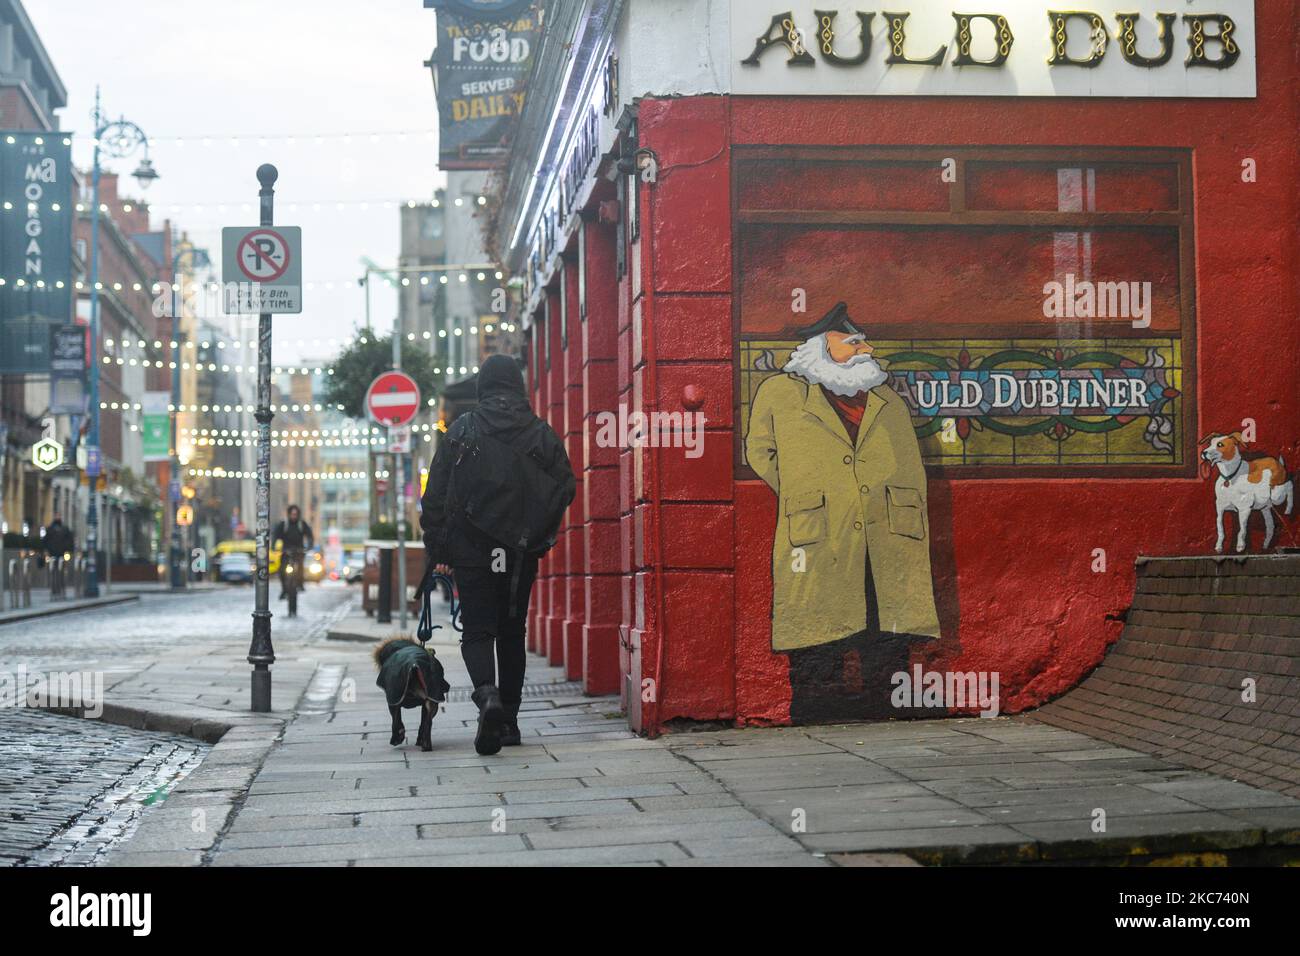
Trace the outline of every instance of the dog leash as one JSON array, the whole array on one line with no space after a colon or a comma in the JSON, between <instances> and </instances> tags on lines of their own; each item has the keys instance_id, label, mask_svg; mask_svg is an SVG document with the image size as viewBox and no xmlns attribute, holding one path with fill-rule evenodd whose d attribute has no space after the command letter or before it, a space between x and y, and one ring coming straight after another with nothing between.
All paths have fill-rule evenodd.
<instances>
[{"instance_id":1,"label":"dog leash","mask_svg":"<svg viewBox=\"0 0 1300 956\"><path fill-rule=\"evenodd\" d=\"M452 578L447 575L429 570L420 584L419 598L421 602L420 614L416 632L417 639L422 646L431 639L433 631L442 627L433 623L432 594L438 584L444 584L451 599L450 615L453 629L459 632L464 630L460 621L460 607Z\"/></svg>"}]
</instances>

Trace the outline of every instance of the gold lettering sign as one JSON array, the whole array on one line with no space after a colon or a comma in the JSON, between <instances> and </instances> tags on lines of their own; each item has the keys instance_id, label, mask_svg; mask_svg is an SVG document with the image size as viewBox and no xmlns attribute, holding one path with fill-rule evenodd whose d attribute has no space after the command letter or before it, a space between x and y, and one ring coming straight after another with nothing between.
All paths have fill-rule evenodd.
<instances>
[{"instance_id":1,"label":"gold lettering sign","mask_svg":"<svg viewBox=\"0 0 1300 956\"><path fill-rule=\"evenodd\" d=\"M951 12L955 27L952 43L944 43L927 56L909 49L908 27L911 11L884 12L887 65L942 67L953 47L952 67L1001 67L1007 64L1016 40L1009 17L999 12ZM854 11L858 24L857 50L838 28L839 10L814 9L816 40L809 48L791 9L773 14L765 32L756 38L751 54L740 62L746 67L759 67L772 47L786 50L786 67L813 67L819 61L834 67L859 67L868 63L872 54L872 29L876 11ZM1048 66L1096 69L1106 58L1112 35L1102 14L1089 9L1048 10L1047 14ZM1152 70L1172 61L1175 43L1174 28L1179 16L1173 13L1154 13L1145 25L1140 13L1117 12L1114 38L1125 63ZM1183 14L1188 49L1185 66L1227 70L1242 56L1237 23L1225 13ZM992 43L976 41L973 24L981 19L993 28ZM1157 52L1148 55L1138 48L1154 23ZM1081 41L1087 39L1086 53L1081 50Z\"/></svg>"}]
</instances>

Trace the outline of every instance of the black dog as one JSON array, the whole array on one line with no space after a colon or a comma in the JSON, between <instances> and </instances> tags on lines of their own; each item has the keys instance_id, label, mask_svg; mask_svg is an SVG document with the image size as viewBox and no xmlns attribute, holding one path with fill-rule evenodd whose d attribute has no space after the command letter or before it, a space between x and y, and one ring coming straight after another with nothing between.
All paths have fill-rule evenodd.
<instances>
[{"instance_id":1,"label":"black dog","mask_svg":"<svg viewBox=\"0 0 1300 956\"><path fill-rule=\"evenodd\" d=\"M384 690L392 721L391 745L398 746L405 741L406 735L401 716L401 708L421 708L421 716L417 741L422 751L432 751L431 724L441 702L445 702L449 686L442 667L433 650L409 638L398 637L387 640L375 648L373 656L379 671L375 684Z\"/></svg>"}]
</instances>

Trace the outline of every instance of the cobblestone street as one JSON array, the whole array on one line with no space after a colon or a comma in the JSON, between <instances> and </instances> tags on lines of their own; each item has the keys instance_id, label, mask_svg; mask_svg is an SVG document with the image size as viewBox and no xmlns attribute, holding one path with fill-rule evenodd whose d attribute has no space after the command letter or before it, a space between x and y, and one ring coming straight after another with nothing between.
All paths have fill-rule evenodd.
<instances>
[{"instance_id":1,"label":"cobblestone street","mask_svg":"<svg viewBox=\"0 0 1300 956\"><path fill-rule=\"evenodd\" d=\"M86 865L99 862L111 847L130 835L146 807L162 799L170 788L201 761L209 748L193 740L175 735L144 732L95 721L18 708L0 709L0 865Z\"/></svg>"},{"instance_id":2,"label":"cobblestone street","mask_svg":"<svg viewBox=\"0 0 1300 956\"><path fill-rule=\"evenodd\" d=\"M75 718L15 705L9 692L0 709L0 865L92 864L133 831L144 808L159 801L174 784L199 763L210 748L190 737L141 731L100 720ZM215 645L244 640L251 631L252 589L224 588L185 595L145 595L138 601L0 626L0 672L10 676L9 691L21 667L30 685L55 673L82 672L103 676L104 692L140 673L163 653L191 647L198 653ZM274 608L273 633L278 646L285 648L323 638L326 626L348 606L352 592L342 587L309 587L303 596L298 619L288 619L280 606Z\"/></svg>"},{"instance_id":3,"label":"cobblestone street","mask_svg":"<svg viewBox=\"0 0 1300 956\"><path fill-rule=\"evenodd\" d=\"M203 646L251 638L252 588L231 587L174 596L169 594L143 595L138 601L0 626L0 670L11 671L22 663L31 672L48 670L103 669L107 674L135 672L145 662L163 652L186 646ZM353 594L342 586L309 586L302 595L299 618L288 619L284 604L276 602L277 585L272 581L273 640L277 643L311 640L321 636L330 619Z\"/></svg>"}]
</instances>

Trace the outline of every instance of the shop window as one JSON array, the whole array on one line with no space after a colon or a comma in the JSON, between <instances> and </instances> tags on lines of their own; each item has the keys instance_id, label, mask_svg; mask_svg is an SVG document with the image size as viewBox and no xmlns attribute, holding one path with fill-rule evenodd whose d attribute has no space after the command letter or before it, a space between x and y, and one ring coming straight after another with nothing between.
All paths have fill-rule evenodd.
<instances>
[{"instance_id":1,"label":"shop window","mask_svg":"<svg viewBox=\"0 0 1300 956\"><path fill-rule=\"evenodd\" d=\"M639 220L640 208L640 198L639 181L637 175L633 174L627 177L626 195L627 199L627 226L629 233L629 243L636 243L640 237L640 224Z\"/></svg>"},{"instance_id":2,"label":"shop window","mask_svg":"<svg viewBox=\"0 0 1300 956\"><path fill-rule=\"evenodd\" d=\"M567 264L562 260L559 271L559 321L560 347L562 351L568 348L568 314L567 301L568 297L567 284Z\"/></svg>"},{"instance_id":3,"label":"shop window","mask_svg":"<svg viewBox=\"0 0 1300 956\"><path fill-rule=\"evenodd\" d=\"M551 366L551 357L549 343L549 331L551 309L550 304L550 294L546 292L543 307L539 332L542 348L544 370L549 373Z\"/></svg>"},{"instance_id":4,"label":"shop window","mask_svg":"<svg viewBox=\"0 0 1300 956\"><path fill-rule=\"evenodd\" d=\"M738 413L737 463L745 474L743 443L749 404L760 382L779 371L801 340L796 330L811 325L840 300L888 366L890 386L909 404L925 461L932 471L956 477L1053 475L1185 475L1194 473L1194 280L1190 158L1186 151L1109 149L740 147L733 152Z\"/></svg>"},{"instance_id":5,"label":"shop window","mask_svg":"<svg viewBox=\"0 0 1300 956\"><path fill-rule=\"evenodd\" d=\"M578 287L579 322L585 322L587 317L587 289L586 266L587 253L586 249L585 220L580 219L578 227L577 245Z\"/></svg>"},{"instance_id":6,"label":"shop window","mask_svg":"<svg viewBox=\"0 0 1300 956\"><path fill-rule=\"evenodd\" d=\"M533 388L537 390L540 385L540 377L538 363L538 317L534 316L529 331L530 340L528 350L528 358L530 365Z\"/></svg>"}]
</instances>

